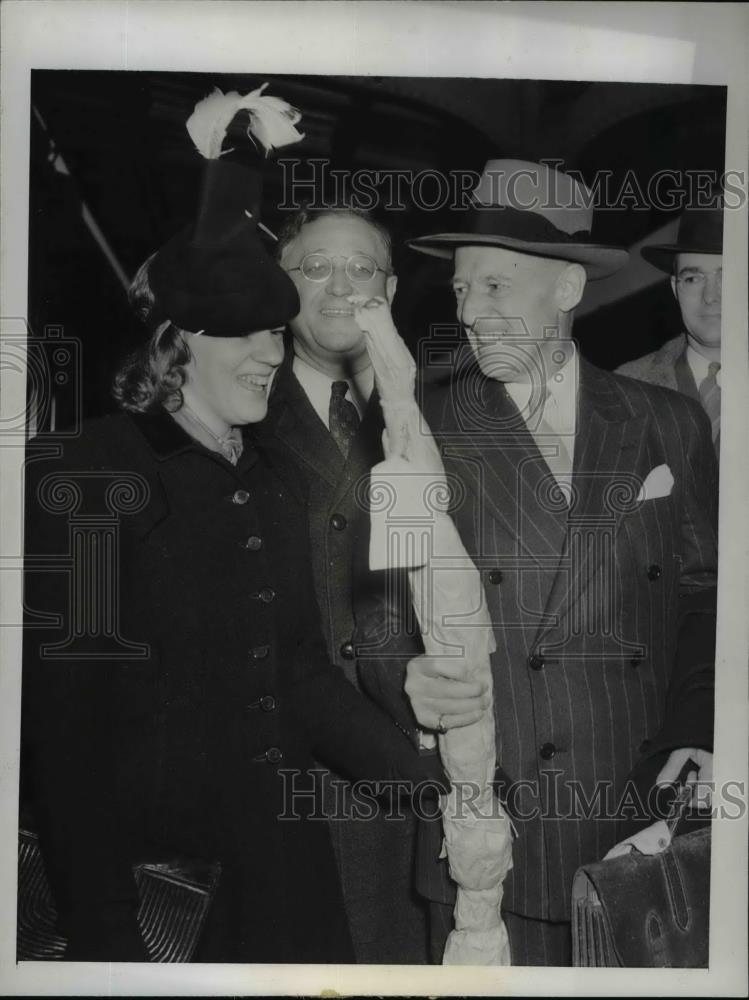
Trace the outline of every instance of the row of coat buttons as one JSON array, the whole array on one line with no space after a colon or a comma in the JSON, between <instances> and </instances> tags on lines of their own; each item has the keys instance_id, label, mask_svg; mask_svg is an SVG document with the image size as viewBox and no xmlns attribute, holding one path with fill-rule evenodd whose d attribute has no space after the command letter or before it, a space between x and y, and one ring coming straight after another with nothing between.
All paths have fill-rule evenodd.
<instances>
[{"instance_id":1,"label":"row of coat buttons","mask_svg":"<svg viewBox=\"0 0 749 1000\"><path fill-rule=\"evenodd\" d=\"M539 671L544 668L547 662L544 657L538 654L531 654L528 658L528 664L529 668L535 671ZM635 668L639 667L644 661L644 657L639 655L633 657L629 660L629 664Z\"/></svg>"},{"instance_id":2,"label":"row of coat buttons","mask_svg":"<svg viewBox=\"0 0 749 1000\"><path fill-rule=\"evenodd\" d=\"M652 582L657 581L662 576L662 568L657 564L651 564L646 571L648 579ZM487 576L488 582L493 585L498 585L502 583L503 579L503 572L499 569L493 569L488 571Z\"/></svg>"}]
</instances>

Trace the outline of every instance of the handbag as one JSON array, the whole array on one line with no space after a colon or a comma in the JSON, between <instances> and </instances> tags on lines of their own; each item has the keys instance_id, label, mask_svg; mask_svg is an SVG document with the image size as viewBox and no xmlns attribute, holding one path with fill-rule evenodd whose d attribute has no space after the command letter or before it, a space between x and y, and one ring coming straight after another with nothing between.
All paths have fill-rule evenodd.
<instances>
[{"instance_id":1,"label":"handbag","mask_svg":"<svg viewBox=\"0 0 749 1000\"><path fill-rule=\"evenodd\" d=\"M629 854L583 866L575 874L572 890L572 927L573 965L585 967L629 967L706 968L708 964L709 932L711 830L708 826L674 838L666 849L654 855L645 855L633 849ZM691 794L690 788L682 787L675 800L667 825L672 835L685 814Z\"/></svg>"},{"instance_id":2,"label":"handbag","mask_svg":"<svg viewBox=\"0 0 749 1000\"><path fill-rule=\"evenodd\" d=\"M138 863L132 868L140 899L137 917L145 944L152 962L178 963L190 961L194 952L221 874L221 864L174 856L164 861ZM21 828L19 835L18 911L17 924L17 961L63 960L67 945L66 939L58 931L56 909L45 871L37 834Z\"/></svg>"}]
</instances>

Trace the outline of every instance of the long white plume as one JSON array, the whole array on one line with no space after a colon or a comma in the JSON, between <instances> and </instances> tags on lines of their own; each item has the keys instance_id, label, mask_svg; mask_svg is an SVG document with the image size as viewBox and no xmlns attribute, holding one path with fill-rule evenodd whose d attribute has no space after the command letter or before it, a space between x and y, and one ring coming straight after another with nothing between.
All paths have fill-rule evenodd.
<instances>
[{"instance_id":1,"label":"long white plume","mask_svg":"<svg viewBox=\"0 0 749 1000\"><path fill-rule=\"evenodd\" d=\"M294 127L301 119L301 113L281 98L262 95L268 84L264 85L244 96L234 92L225 94L218 88L196 105L186 125L190 137L202 156L209 159L219 158L222 153L222 145L231 122L240 110L248 110L250 121L247 131L248 136L262 145L267 155L273 150L301 140L305 136Z\"/></svg>"}]
</instances>

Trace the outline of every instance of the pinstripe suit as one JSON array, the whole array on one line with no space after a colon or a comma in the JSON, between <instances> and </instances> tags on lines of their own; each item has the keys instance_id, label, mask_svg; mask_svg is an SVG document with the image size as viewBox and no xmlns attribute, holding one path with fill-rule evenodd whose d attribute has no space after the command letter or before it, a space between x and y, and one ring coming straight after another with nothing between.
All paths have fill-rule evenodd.
<instances>
[{"instance_id":1,"label":"pinstripe suit","mask_svg":"<svg viewBox=\"0 0 749 1000\"><path fill-rule=\"evenodd\" d=\"M454 515L465 544L483 575L498 646L493 658L500 790L506 797L519 834L514 846L514 867L505 884L505 907L514 913L546 921L569 921L572 875L580 865L602 857L617 840L617 824L599 813L615 804L636 761L682 746L712 746L712 665L698 636L710 633L716 576L716 468L708 424L700 407L682 395L604 372L581 360L573 477L576 498L570 510L556 506L544 486L548 468L504 387L471 368L469 376L423 392L422 410L440 444L447 472L460 482L463 494ZM434 824L422 836L420 889L431 899L449 900L443 863L436 862ZM636 503L641 483L652 469L667 463L675 479L671 495ZM597 816L581 819L571 781L594 807L596 782L606 795ZM479 406L464 403L472 394Z\"/></svg>"}]
</instances>

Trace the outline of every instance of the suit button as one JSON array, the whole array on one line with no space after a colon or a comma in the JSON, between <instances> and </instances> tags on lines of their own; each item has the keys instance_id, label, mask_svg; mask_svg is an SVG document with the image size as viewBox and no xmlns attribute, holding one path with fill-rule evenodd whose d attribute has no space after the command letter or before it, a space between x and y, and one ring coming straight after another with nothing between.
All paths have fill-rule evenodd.
<instances>
[{"instance_id":1,"label":"suit button","mask_svg":"<svg viewBox=\"0 0 749 1000\"><path fill-rule=\"evenodd\" d=\"M275 710L276 706L276 699L271 695L265 695L260 698L259 703L261 709L265 712L271 712Z\"/></svg>"},{"instance_id":2,"label":"suit button","mask_svg":"<svg viewBox=\"0 0 749 1000\"><path fill-rule=\"evenodd\" d=\"M553 743L547 742L542 745L539 752L542 759L549 760L553 758L557 754L557 749Z\"/></svg>"},{"instance_id":3,"label":"suit button","mask_svg":"<svg viewBox=\"0 0 749 1000\"><path fill-rule=\"evenodd\" d=\"M658 580L661 576L662 570L660 566L656 564L653 564L648 567L647 576L650 581L654 581Z\"/></svg>"},{"instance_id":4,"label":"suit button","mask_svg":"<svg viewBox=\"0 0 749 1000\"><path fill-rule=\"evenodd\" d=\"M259 599L265 603L269 603L273 601L276 595L274 590L270 587L266 587L261 590L254 596Z\"/></svg>"},{"instance_id":5,"label":"suit button","mask_svg":"<svg viewBox=\"0 0 749 1000\"><path fill-rule=\"evenodd\" d=\"M651 741L649 739L645 739L639 746L639 753L645 753L649 749L651 745Z\"/></svg>"},{"instance_id":6,"label":"suit button","mask_svg":"<svg viewBox=\"0 0 749 1000\"><path fill-rule=\"evenodd\" d=\"M251 655L253 659L260 660L267 658L270 650L270 646L266 645L263 645L255 647L251 650Z\"/></svg>"},{"instance_id":7,"label":"suit button","mask_svg":"<svg viewBox=\"0 0 749 1000\"><path fill-rule=\"evenodd\" d=\"M243 505L247 503L250 499L250 495L248 491L244 490L238 490L232 495L231 499L233 503L239 505Z\"/></svg>"},{"instance_id":8,"label":"suit button","mask_svg":"<svg viewBox=\"0 0 749 1000\"><path fill-rule=\"evenodd\" d=\"M343 514L336 513L331 516L330 521L331 527L337 531L343 531L347 526L347 520Z\"/></svg>"},{"instance_id":9,"label":"suit button","mask_svg":"<svg viewBox=\"0 0 749 1000\"><path fill-rule=\"evenodd\" d=\"M353 643L350 641L346 641L341 645L340 649L340 653L341 657L347 660L353 660L355 657L355 651Z\"/></svg>"},{"instance_id":10,"label":"suit button","mask_svg":"<svg viewBox=\"0 0 749 1000\"><path fill-rule=\"evenodd\" d=\"M279 763L283 758L283 754L280 748L276 747L270 747L265 753L264 757L267 762L273 764Z\"/></svg>"},{"instance_id":11,"label":"suit button","mask_svg":"<svg viewBox=\"0 0 749 1000\"><path fill-rule=\"evenodd\" d=\"M544 657L536 654L531 654L528 659L528 664L530 668L536 671L539 671L544 668L545 664Z\"/></svg>"},{"instance_id":12,"label":"suit button","mask_svg":"<svg viewBox=\"0 0 749 1000\"><path fill-rule=\"evenodd\" d=\"M261 538L253 535L248 538L245 544L245 548L252 551L257 551L262 548L263 542Z\"/></svg>"},{"instance_id":13,"label":"suit button","mask_svg":"<svg viewBox=\"0 0 749 1000\"><path fill-rule=\"evenodd\" d=\"M639 656L635 656L630 659L630 665L634 668L638 668L642 663L645 657Z\"/></svg>"},{"instance_id":14,"label":"suit button","mask_svg":"<svg viewBox=\"0 0 749 1000\"><path fill-rule=\"evenodd\" d=\"M498 569L494 569L489 571L488 575L488 579L490 584L497 585L501 584L503 577L503 572Z\"/></svg>"}]
</instances>

